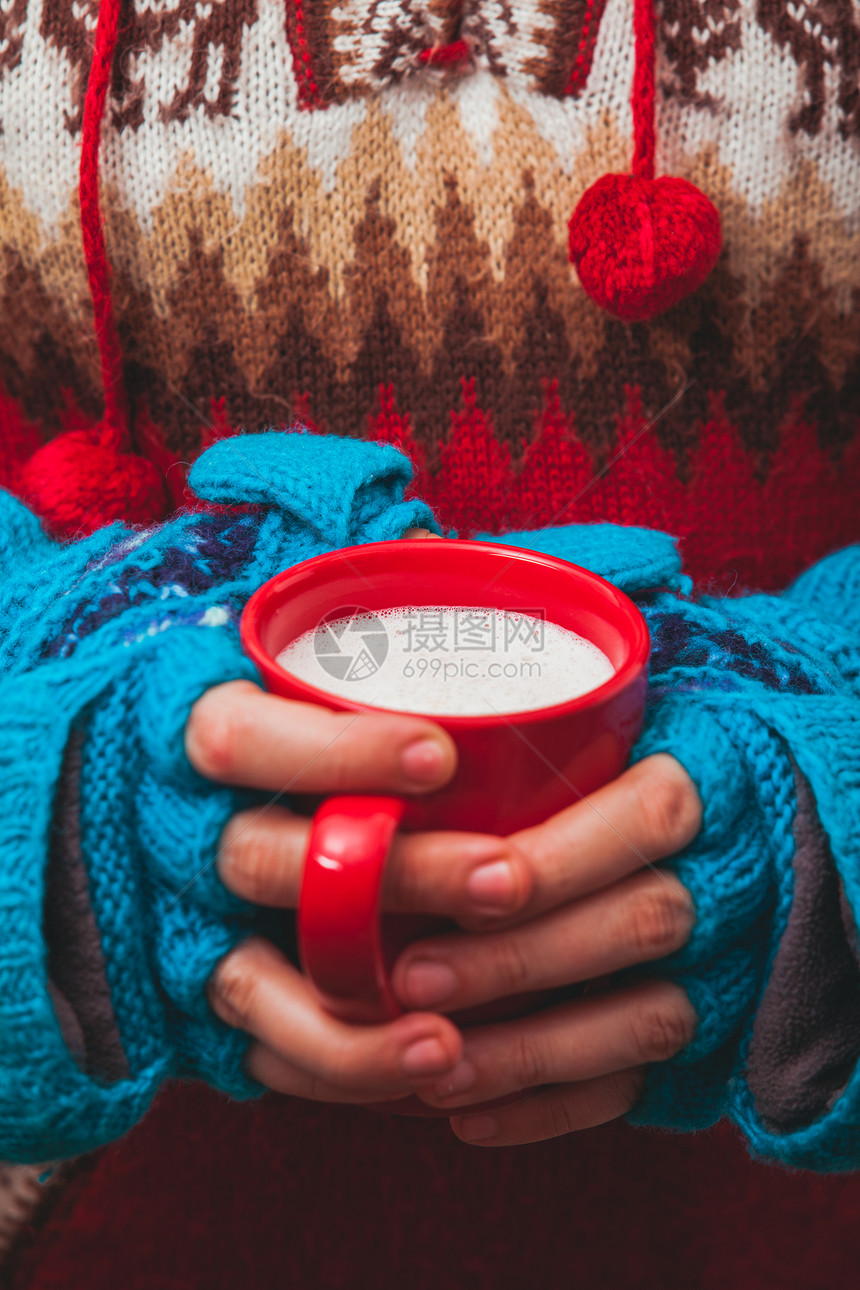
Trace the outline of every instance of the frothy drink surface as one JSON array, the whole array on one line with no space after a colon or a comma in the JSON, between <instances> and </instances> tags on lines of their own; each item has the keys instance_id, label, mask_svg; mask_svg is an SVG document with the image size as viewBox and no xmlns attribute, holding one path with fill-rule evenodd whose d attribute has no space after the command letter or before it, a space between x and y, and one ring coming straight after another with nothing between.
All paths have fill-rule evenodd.
<instances>
[{"instance_id":1,"label":"frothy drink surface","mask_svg":"<svg viewBox=\"0 0 860 1290\"><path fill-rule=\"evenodd\" d=\"M538 615L472 607L405 607L375 612L353 610L303 634L284 649L276 659L282 668L309 684L353 701L409 712L442 715L486 715L494 712L510 714L550 706L582 695L609 681L615 670L606 655L592 642Z\"/></svg>"}]
</instances>

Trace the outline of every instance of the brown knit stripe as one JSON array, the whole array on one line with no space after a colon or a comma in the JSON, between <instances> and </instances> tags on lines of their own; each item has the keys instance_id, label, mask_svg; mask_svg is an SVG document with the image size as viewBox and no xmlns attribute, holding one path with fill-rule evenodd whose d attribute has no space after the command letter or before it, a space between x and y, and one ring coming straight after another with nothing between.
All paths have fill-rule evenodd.
<instances>
[{"instance_id":1,"label":"brown knit stripe","mask_svg":"<svg viewBox=\"0 0 860 1290\"><path fill-rule=\"evenodd\" d=\"M212 419L211 399L224 397L226 422L249 427L285 423L307 395L307 408L321 428L362 436L377 405L379 385L393 385L400 409L411 414L412 432L433 466L462 396L462 379L474 378L478 403L493 415L494 433L518 455L533 436L547 378L556 380L560 402L587 448L599 458L613 446L630 387L640 387L646 414L654 415L688 378L697 378L683 404L660 419L658 437L678 454L682 471L700 420L708 416L711 396L719 391L726 411L765 466L793 400L815 393L806 410L827 445L838 448L852 433L851 413L860 383L860 342L855 316L841 313L835 292L821 289L821 270L800 241L782 264L771 288L751 310L744 282L721 264L701 292L649 326L626 327L601 314L577 292L563 295L565 264L530 249L545 246L540 206L533 195L518 214L522 255L499 286L483 263L467 217L453 192L443 216L449 238L461 246L461 256L431 264L433 316L406 272L400 284L437 344L429 355L410 344L393 278L381 286L362 271L375 241L385 247L389 231L372 203L358 234L367 258L359 262L342 314L327 296L325 274L311 273L296 241L286 235L250 316L225 277L220 249L192 244L166 318L157 316L149 299L119 276L120 324L132 393L145 398L174 451L185 459L200 449L202 426L178 392ZM61 386L69 387L91 416L98 413L99 391L72 360L72 352L48 344L51 314L39 292L38 277L18 270L15 314L0 315L0 378L31 418L57 426ZM338 344L340 318L349 319L350 351ZM265 336L263 365L246 359ZM34 302L30 317L21 308L26 298Z\"/></svg>"},{"instance_id":2,"label":"brown knit stripe","mask_svg":"<svg viewBox=\"0 0 860 1290\"><path fill-rule=\"evenodd\" d=\"M555 148L540 135L529 112L501 92L492 158L478 158L451 99L442 93L429 108L426 131L418 143L414 168L408 166L388 115L375 103L355 128L349 154L338 163L337 201L332 201L320 172L309 165L304 149L285 137L261 167L259 183L246 190L244 211L238 217L228 196L215 191L206 176L185 163L145 231L111 192L105 193L109 252L116 272L126 275L133 287L146 282L155 315L166 318L193 240L222 249L224 275L251 314L255 295L268 276L270 260L284 243L285 221L271 218L273 211L283 211L310 272L327 274L326 295L339 304L347 292L350 268L356 265L356 235L374 196L418 290L428 293L428 258L435 253L457 260L463 248L440 246L440 214L448 205L452 176L489 270L497 282L504 277L512 254L521 261L517 218L528 198L528 175L546 219L542 235L566 262L567 219L582 191L602 173L626 167L629 143L607 122L600 139L588 142L568 174L560 169ZM721 211L732 273L741 276L753 303L800 236L807 239L810 256L821 265L825 284L841 287L843 308L860 279L860 233L849 237L843 217L811 161L800 164L787 189L755 210L734 190L731 172L708 149L689 161L683 173L706 190ZM31 268L37 266L46 294L82 302L72 324L79 331L85 322L86 294L77 218L73 201L58 230L45 230L0 175L0 239ZM566 269L565 295L576 294L579 288L572 270ZM383 262L373 268L377 279L388 278L391 266ZM413 315L412 300L404 302L404 317ZM343 343L346 350L356 345L355 333ZM424 329L422 318L412 328L416 336ZM350 329L351 319L343 316L340 329ZM399 265L392 276L404 277Z\"/></svg>"},{"instance_id":3,"label":"brown knit stripe","mask_svg":"<svg viewBox=\"0 0 860 1290\"><path fill-rule=\"evenodd\" d=\"M329 429L362 435L381 384L394 384L432 461L461 397L461 379L475 377L478 401L494 413L496 434L513 445L529 441L543 397L541 380L557 377L562 406L575 414L578 433L598 453L613 443L628 384L642 387L646 409L656 411L690 375L697 414L705 415L709 392L722 391L747 443L768 453L792 396L816 390L815 418L828 441L842 441L860 350L860 330L851 304L860 291L860 242L847 237L827 190L808 163L798 174L808 201L751 211L732 190L730 174L705 153L690 174L715 196L723 215L727 252L704 290L649 326L621 327L587 301L566 259L564 216L579 189L615 159L595 146L581 157L575 180L561 176L535 136L528 156L526 116L503 99L501 131L512 147L499 147L486 191L480 166L461 166L455 182L447 148L458 127L452 107L440 100L415 176L406 171L383 115L371 108L360 152L344 161L344 202L327 204L319 179L286 140L272 158L238 225L231 205L198 174L183 172L144 233L129 211L107 202L116 307L133 390L146 395L176 451L187 455L199 446L199 427L170 385L206 410L213 397L226 397L228 419L251 426L286 420L305 394L316 418ZM0 377L32 417L56 428L64 387L92 417L100 408L97 360L73 211L53 239L41 240L39 225L8 187L0 194L4 269L0 313ZM685 447L695 423L686 407L683 428L661 423L665 440ZM360 174L361 155L378 159ZM419 201L425 182L433 200ZM280 220L270 214L283 199Z\"/></svg>"},{"instance_id":4,"label":"brown knit stripe","mask_svg":"<svg viewBox=\"0 0 860 1290\"><path fill-rule=\"evenodd\" d=\"M407 163L389 115L375 102L353 131L350 153L338 163L336 202L304 151L286 135L260 168L260 182L246 190L244 211L238 216L229 197L215 191L207 177L187 163L181 166L165 199L151 212L151 229L143 230L113 194L106 193L109 249L114 267L126 269L132 281L146 281L157 313L164 314L193 235L224 248L224 272L248 306L284 231L271 212L290 208L292 228L312 266L329 273L328 292L342 299L347 268L355 261L355 227L364 218L369 194L378 192L383 213L392 220L394 237L409 253L412 276L420 289L427 290L426 259L438 241L438 210L445 205L451 176L456 175L459 195L471 213L477 238L486 243L494 276L502 277L527 174L532 174L540 203L552 219L547 231L563 252L569 214L587 186L603 172L626 168L630 143L607 121L598 138L587 142L567 174L559 167L557 152L539 132L531 115L502 89L497 105L498 119L491 158L479 157L448 94L440 94L429 108L425 133L417 144L414 168ZM707 149L689 160L681 173L704 188L720 210L735 272L743 276L754 301L761 285L799 237L808 237L811 256L822 264L826 282L856 285L860 260L860 234L848 237L844 215L835 207L827 185L810 162L801 162L787 187L759 209L751 209L735 189L730 171ZM0 237L30 265L38 263L48 293L86 299L77 215L71 195L68 213L57 230L45 230L0 175Z\"/></svg>"}]
</instances>

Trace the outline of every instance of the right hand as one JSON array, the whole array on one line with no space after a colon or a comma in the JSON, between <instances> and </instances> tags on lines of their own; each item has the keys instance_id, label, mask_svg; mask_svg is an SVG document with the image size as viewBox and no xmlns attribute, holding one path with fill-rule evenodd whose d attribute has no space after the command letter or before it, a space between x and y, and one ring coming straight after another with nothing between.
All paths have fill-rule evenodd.
<instances>
[{"instance_id":1,"label":"right hand","mask_svg":"<svg viewBox=\"0 0 860 1290\"><path fill-rule=\"evenodd\" d=\"M333 794L369 791L411 795L438 789L450 779L456 766L456 747L447 732L423 717L396 714L338 712L269 695L250 682L237 680L211 689L195 704L186 728L186 751L195 770L214 781L286 794ZM460 1032L447 1017L416 1010L384 1025L352 1025L335 1019L323 1008L307 979L270 942L254 937L223 958L210 981L210 1001L220 1018L254 1036L247 1063L250 1074L273 1090L319 1100L364 1103L405 1097L455 1068L463 1052ZM384 907L391 912L419 912L452 917L466 929L481 930L525 905L532 886L528 866L510 842L493 836L451 832L397 834L385 872ZM256 903L294 909L297 905L310 820L274 804L237 814L223 832L217 860L220 877L231 891Z\"/></svg>"}]
</instances>

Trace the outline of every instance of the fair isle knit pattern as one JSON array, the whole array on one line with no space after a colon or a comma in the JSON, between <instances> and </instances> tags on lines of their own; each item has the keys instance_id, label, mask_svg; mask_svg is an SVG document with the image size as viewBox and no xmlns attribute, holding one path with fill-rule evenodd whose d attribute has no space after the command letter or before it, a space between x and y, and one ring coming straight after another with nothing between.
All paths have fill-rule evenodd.
<instances>
[{"instance_id":1,"label":"fair isle knit pattern","mask_svg":"<svg viewBox=\"0 0 860 1290\"><path fill-rule=\"evenodd\" d=\"M127 1L103 130L102 199L136 448L161 462L192 460L206 443L235 428L287 424L294 414L320 430L399 443L414 459L420 491L459 532L599 520L649 524L679 534L694 578L774 588L855 535L852 499L860 477L856 400L860 389L858 17L848 5L826 12L784 0L669 0L658 5L658 171L693 180L720 209L725 251L704 288L653 322L626 326L602 313L585 295L567 259L567 221L581 194L602 173L627 169L631 152L632 0L439 0L379 5L366 0L218 0L210 5ZM76 166L98 0L15 0L0 12L0 353L2 481L14 490L17 467L43 437L99 417L103 401L78 222Z\"/></svg>"},{"instance_id":2,"label":"fair isle knit pattern","mask_svg":"<svg viewBox=\"0 0 860 1290\"><path fill-rule=\"evenodd\" d=\"M221 830L241 798L193 774L182 751L182 730L192 703L209 685L254 673L238 646L237 617L251 592L278 569L327 549L399 536L408 527L434 521L424 502L403 499L411 468L394 448L302 433L226 439L203 455L190 475L196 494L216 504L149 531L114 525L65 548L47 541L33 516L8 494L0 494L2 673L0 700L9 719L0 768L3 937L0 969L0 1150L20 1160L70 1155L114 1138L134 1124L168 1075L196 1075L239 1097L258 1091L240 1069L247 1038L217 1021L206 1004L205 984L218 958L250 930L269 930L260 912L223 889L213 866ZM851 548L814 569L784 596L693 600L671 537L607 524L508 534L509 542L585 563L634 595L649 620L654 646L649 721L636 755L669 749L692 773L706 806L703 832L673 863L697 906L697 925L687 948L661 967L687 986L700 1018L696 1040L681 1056L655 1070L638 1115L646 1121L690 1129L732 1114L761 1154L796 1165L838 1170L860 1164L860 1035L848 1035L851 1069L823 1110L784 1133L765 1123L744 1070L760 1000L792 913L797 764L809 785L851 912L860 908L858 741L860 726L860 620L852 594L860 577L860 548ZM83 735L79 840L126 1069L112 1080L88 1074L67 1046L46 975L44 860L64 753L73 731Z\"/></svg>"}]
</instances>

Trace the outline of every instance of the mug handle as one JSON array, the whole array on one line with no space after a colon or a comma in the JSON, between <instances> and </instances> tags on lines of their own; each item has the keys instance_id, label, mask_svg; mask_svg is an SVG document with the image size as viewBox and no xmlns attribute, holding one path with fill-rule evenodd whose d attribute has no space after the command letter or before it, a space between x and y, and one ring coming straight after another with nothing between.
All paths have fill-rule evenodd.
<instances>
[{"instance_id":1,"label":"mug handle","mask_svg":"<svg viewBox=\"0 0 860 1290\"><path fill-rule=\"evenodd\" d=\"M328 1010L345 1021L382 1024L404 1013L390 986L388 964L408 941L440 925L440 919L408 915L386 916L384 931L380 909L383 874L391 843L407 804L401 799L383 796L341 796L325 800L313 817L304 866L297 917L300 962ZM388 1114L424 1117L447 1117L451 1112L428 1105L412 1094L399 1100L364 1104L369 1108ZM473 1113L505 1106L528 1095L528 1089L468 1108ZM523 997L525 1011L536 994ZM502 1000L502 1006L510 1010L510 1000Z\"/></svg>"},{"instance_id":2,"label":"mug handle","mask_svg":"<svg viewBox=\"0 0 860 1290\"><path fill-rule=\"evenodd\" d=\"M405 811L405 801L396 797L355 795L330 798L320 806L313 817L304 866L298 910L299 953L304 970L313 983L329 1011L347 1021L377 1023L393 1019L403 1012L391 989L383 939L380 911L383 872L392 840Z\"/></svg>"}]
</instances>

